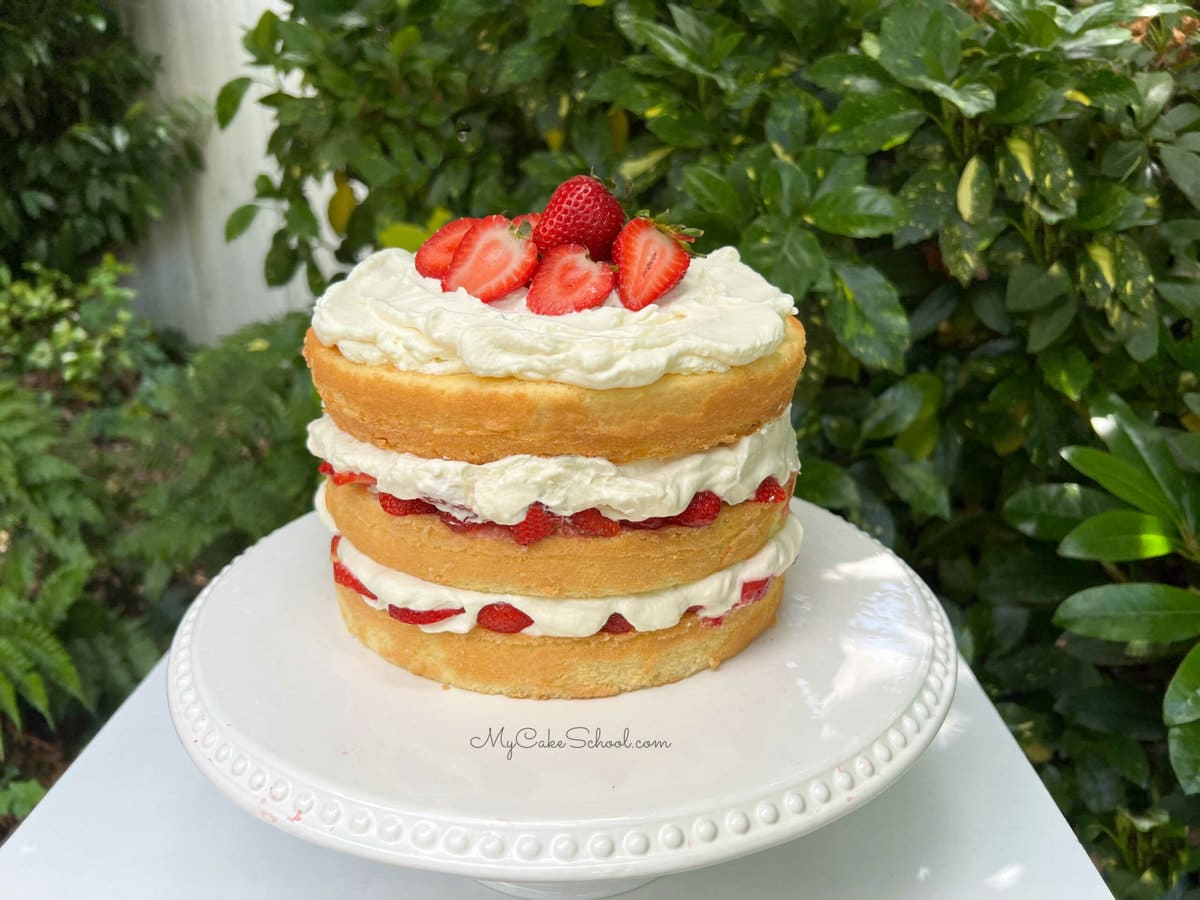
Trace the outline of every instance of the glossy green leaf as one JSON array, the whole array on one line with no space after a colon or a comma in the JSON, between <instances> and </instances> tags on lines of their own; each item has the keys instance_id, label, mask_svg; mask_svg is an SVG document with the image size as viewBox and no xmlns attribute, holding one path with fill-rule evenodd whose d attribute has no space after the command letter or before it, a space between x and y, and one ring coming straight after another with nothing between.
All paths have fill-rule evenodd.
<instances>
[{"instance_id":1,"label":"glossy green leaf","mask_svg":"<svg viewBox=\"0 0 1200 900\"><path fill-rule=\"evenodd\" d=\"M1178 469L1162 431L1145 423L1116 395L1108 395L1092 403L1092 427L1113 453L1140 464L1144 471L1150 474L1165 502L1165 507L1158 509L1142 507L1166 521L1185 522L1194 532L1200 523L1200 482L1186 477Z\"/></svg>"},{"instance_id":2,"label":"glossy green leaf","mask_svg":"<svg viewBox=\"0 0 1200 900\"><path fill-rule=\"evenodd\" d=\"M1106 585L1086 589L1067 598L1056 611L1054 621L1059 626L1090 637L1113 641L1148 641L1162 643L1186 640L1200 635L1200 594L1164 584L1148 583L1124 583Z\"/></svg>"},{"instance_id":3,"label":"glossy green leaf","mask_svg":"<svg viewBox=\"0 0 1200 900\"><path fill-rule=\"evenodd\" d=\"M1017 546L1007 546L996 552L984 552L981 576L978 587L979 596L993 605L1029 608L1055 607L1072 594L1098 584L1097 567L1087 563L1060 559L1049 546Z\"/></svg>"},{"instance_id":4,"label":"glossy green leaf","mask_svg":"<svg viewBox=\"0 0 1200 900\"><path fill-rule=\"evenodd\" d=\"M1160 740L1164 732L1155 695L1123 685L1104 685L1082 688L1061 697L1055 705L1055 710L1071 721L1090 729L1104 733L1122 735L1139 740Z\"/></svg>"},{"instance_id":5,"label":"glossy green leaf","mask_svg":"<svg viewBox=\"0 0 1200 900\"><path fill-rule=\"evenodd\" d=\"M1200 793L1200 722L1191 722L1185 725L1172 726L1168 731L1168 742L1169 754L1173 770L1184 792L1189 795Z\"/></svg>"},{"instance_id":6,"label":"glossy green leaf","mask_svg":"<svg viewBox=\"0 0 1200 900\"><path fill-rule=\"evenodd\" d=\"M823 56L805 70L804 77L809 81L835 94L843 95L876 93L891 83L890 75L877 62L861 54L836 53Z\"/></svg>"},{"instance_id":7,"label":"glossy green leaf","mask_svg":"<svg viewBox=\"0 0 1200 900\"><path fill-rule=\"evenodd\" d=\"M1048 270L1041 266L1033 263L1024 263L1009 275L1006 293L1006 307L1013 312L1030 312L1042 309L1066 293L1070 286L1070 279L1061 265L1056 264Z\"/></svg>"},{"instance_id":8,"label":"glossy green leaf","mask_svg":"<svg viewBox=\"0 0 1200 900\"><path fill-rule=\"evenodd\" d=\"M818 147L849 153L867 154L890 149L906 141L927 117L924 109L913 94L900 89L888 89L876 93L848 95L844 98L828 121L824 132L818 140Z\"/></svg>"},{"instance_id":9,"label":"glossy green leaf","mask_svg":"<svg viewBox=\"0 0 1200 900\"><path fill-rule=\"evenodd\" d=\"M1179 665L1167 687L1163 702L1163 720L1169 726L1189 724L1200 720L1200 643L1192 648Z\"/></svg>"},{"instance_id":10,"label":"glossy green leaf","mask_svg":"<svg viewBox=\"0 0 1200 900\"><path fill-rule=\"evenodd\" d=\"M1076 484L1047 484L1025 488L1012 495L1003 506L1004 520L1026 535L1043 540L1059 541L1084 520L1103 512L1119 508L1121 503L1105 493Z\"/></svg>"},{"instance_id":11,"label":"glossy green leaf","mask_svg":"<svg viewBox=\"0 0 1200 900\"><path fill-rule=\"evenodd\" d=\"M893 447L875 452L875 459L881 473L891 489L915 511L922 515L949 519L950 507L948 487L928 462L914 460L901 450Z\"/></svg>"},{"instance_id":12,"label":"glossy green leaf","mask_svg":"<svg viewBox=\"0 0 1200 900\"><path fill-rule=\"evenodd\" d=\"M763 203L770 214L789 219L799 215L811 197L812 185L806 173L794 164L774 158L762 176L761 191Z\"/></svg>"},{"instance_id":13,"label":"glossy green leaf","mask_svg":"<svg viewBox=\"0 0 1200 900\"><path fill-rule=\"evenodd\" d=\"M956 202L959 214L965 222L975 225L980 225L990 217L995 195L995 183L988 161L977 154L968 161L963 170L957 185Z\"/></svg>"},{"instance_id":14,"label":"glossy green leaf","mask_svg":"<svg viewBox=\"0 0 1200 900\"><path fill-rule=\"evenodd\" d=\"M863 440L870 440L893 436L901 432L916 420L924 405L926 386L920 381L913 379L905 379L893 385L873 400L863 420L861 432Z\"/></svg>"},{"instance_id":15,"label":"glossy green leaf","mask_svg":"<svg viewBox=\"0 0 1200 900\"><path fill-rule=\"evenodd\" d=\"M1200 209L1200 154L1178 148L1169 144L1163 144L1158 147L1159 156L1170 178L1196 209Z\"/></svg>"},{"instance_id":16,"label":"glossy green leaf","mask_svg":"<svg viewBox=\"0 0 1200 900\"><path fill-rule=\"evenodd\" d=\"M1079 401L1092 380L1092 365L1082 350L1074 346L1052 348L1039 357L1039 368L1046 384L1073 400Z\"/></svg>"},{"instance_id":17,"label":"glossy green leaf","mask_svg":"<svg viewBox=\"0 0 1200 900\"><path fill-rule=\"evenodd\" d=\"M956 215L952 215L944 224L939 234L939 248L942 258L942 262L959 283L965 287L985 273L985 264L984 255L985 243L979 231Z\"/></svg>"},{"instance_id":18,"label":"glossy green leaf","mask_svg":"<svg viewBox=\"0 0 1200 900\"><path fill-rule=\"evenodd\" d=\"M232 241L245 232L253 222L260 208L257 204L247 204L237 208L227 219L225 225L225 241Z\"/></svg>"},{"instance_id":19,"label":"glossy green leaf","mask_svg":"<svg viewBox=\"0 0 1200 900\"><path fill-rule=\"evenodd\" d=\"M238 77L224 84L218 94L215 105L216 116L219 127L223 129L231 122L241 104L244 97L252 83L252 79L248 77Z\"/></svg>"},{"instance_id":20,"label":"glossy green leaf","mask_svg":"<svg viewBox=\"0 0 1200 900\"><path fill-rule=\"evenodd\" d=\"M744 261L774 284L799 299L807 293L813 284L825 277L828 267L824 253L815 236L799 223L764 216L754 221L743 233L740 249Z\"/></svg>"},{"instance_id":21,"label":"glossy green leaf","mask_svg":"<svg viewBox=\"0 0 1200 900\"><path fill-rule=\"evenodd\" d=\"M733 222L737 222L741 218L742 199L736 190L722 174L713 167L702 165L692 165L683 170L683 188L702 209Z\"/></svg>"},{"instance_id":22,"label":"glossy green leaf","mask_svg":"<svg viewBox=\"0 0 1200 900\"><path fill-rule=\"evenodd\" d=\"M902 202L892 195L880 189L868 186L855 186L840 189L819 196L810 205L804 216L805 220L820 230L849 237L873 237L893 232L906 217L906 210Z\"/></svg>"},{"instance_id":23,"label":"glossy green leaf","mask_svg":"<svg viewBox=\"0 0 1200 900\"><path fill-rule=\"evenodd\" d=\"M1134 510L1108 510L1085 520L1063 538L1058 548L1059 555L1070 558L1122 562L1163 556L1175 552L1179 546L1175 529L1168 523L1156 517Z\"/></svg>"},{"instance_id":24,"label":"glossy green leaf","mask_svg":"<svg viewBox=\"0 0 1200 900\"><path fill-rule=\"evenodd\" d=\"M1165 521L1173 521L1177 513L1173 504L1147 472L1122 458L1093 448L1075 446L1066 448L1062 452L1063 458L1078 471L1096 481L1113 495L1138 508Z\"/></svg>"},{"instance_id":25,"label":"glossy green leaf","mask_svg":"<svg viewBox=\"0 0 1200 900\"><path fill-rule=\"evenodd\" d=\"M1075 320L1078 309L1078 301L1072 293L1056 300L1046 307L1035 312L1030 321L1027 343L1027 350L1032 353L1038 353L1048 348L1064 334L1068 331Z\"/></svg>"},{"instance_id":26,"label":"glossy green leaf","mask_svg":"<svg viewBox=\"0 0 1200 900\"><path fill-rule=\"evenodd\" d=\"M782 87L773 92L770 107L764 122L765 135L772 148L785 154L793 154L803 146L808 137L809 123L808 107L805 102L806 96L800 89Z\"/></svg>"},{"instance_id":27,"label":"glossy green leaf","mask_svg":"<svg viewBox=\"0 0 1200 900\"><path fill-rule=\"evenodd\" d=\"M875 269L869 266L839 261L834 263L835 292L831 298L827 313L829 323L842 346L868 367L902 371L904 354L909 344L908 322L895 288Z\"/></svg>"},{"instance_id":28,"label":"glossy green leaf","mask_svg":"<svg viewBox=\"0 0 1200 900\"><path fill-rule=\"evenodd\" d=\"M843 510L855 507L859 502L859 495L855 481L843 468L827 461L814 458L803 461L801 473L796 482L796 496L828 509Z\"/></svg>"},{"instance_id":29,"label":"glossy green leaf","mask_svg":"<svg viewBox=\"0 0 1200 900\"><path fill-rule=\"evenodd\" d=\"M893 235L894 244L898 249L925 239L938 232L955 206L955 172L947 166L935 166L920 169L910 176L897 194L910 210L910 217L895 229Z\"/></svg>"}]
</instances>

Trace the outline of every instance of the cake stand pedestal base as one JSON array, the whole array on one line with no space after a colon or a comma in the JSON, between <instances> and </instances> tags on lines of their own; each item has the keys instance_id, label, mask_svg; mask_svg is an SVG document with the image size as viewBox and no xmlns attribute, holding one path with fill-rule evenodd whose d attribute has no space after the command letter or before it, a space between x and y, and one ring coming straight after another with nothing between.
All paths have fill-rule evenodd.
<instances>
[{"instance_id":1,"label":"cake stand pedestal base","mask_svg":"<svg viewBox=\"0 0 1200 900\"><path fill-rule=\"evenodd\" d=\"M791 506L806 531L799 557L788 572L775 625L717 671L706 671L674 684L597 700L518 700L445 688L383 661L348 635L339 616L326 551L331 537L314 514L290 523L250 549L210 583L182 620L170 653L167 688L172 719L184 748L203 774L243 810L299 838L374 860L474 878L509 897L585 900L627 892L658 876L723 862L790 841L860 807L891 784L932 741L954 697L956 655L950 625L935 596L900 559L840 518L797 500Z\"/></svg>"},{"instance_id":2,"label":"cake stand pedestal base","mask_svg":"<svg viewBox=\"0 0 1200 900\"><path fill-rule=\"evenodd\" d=\"M564 882L524 883L480 880L479 883L498 893L527 900L600 900L621 895L656 880L656 877L642 878L616 879L587 882Z\"/></svg>"}]
</instances>

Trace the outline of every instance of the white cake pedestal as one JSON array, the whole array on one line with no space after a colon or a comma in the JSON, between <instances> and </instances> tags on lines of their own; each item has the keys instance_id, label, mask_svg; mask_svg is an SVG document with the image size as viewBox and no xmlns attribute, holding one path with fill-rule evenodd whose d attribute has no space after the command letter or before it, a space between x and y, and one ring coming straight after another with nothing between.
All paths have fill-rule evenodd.
<instances>
[{"instance_id":1,"label":"white cake pedestal","mask_svg":"<svg viewBox=\"0 0 1200 900\"><path fill-rule=\"evenodd\" d=\"M512 897L600 898L627 891L656 877L743 856L804 835L863 805L893 782L931 742L953 699L956 657L950 627L936 599L903 562L842 519L798 500L792 503L806 530L801 556L789 572L777 624L733 661L673 685L588 702L515 700L445 688L385 663L345 633L335 604L327 554L329 535L312 513L276 531L229 565L198 597L178 629L168 663L170 713L183 744L202 772L237 805L300 838L370 859L474 877Z\"/></svg>"}]
</instances>

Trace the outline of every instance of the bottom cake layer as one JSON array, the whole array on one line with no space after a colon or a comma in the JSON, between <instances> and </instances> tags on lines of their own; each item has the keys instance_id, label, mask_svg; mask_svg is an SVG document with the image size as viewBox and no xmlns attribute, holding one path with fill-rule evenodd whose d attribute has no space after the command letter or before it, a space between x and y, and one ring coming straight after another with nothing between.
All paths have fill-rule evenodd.
<instances>
[{"instance_id":1,"label":"bottom cake layer","mask_svg":"<svg viewBox=\"0 0 1200 900\"><path fill-rule=\"evenodd\" d=\"M375 610L352 588L335 584L342 616L349 631L366 646L390 662L429 679L476 692L540 699L596 698L674 682L734 657L772 624L782 595L784 578L775 578L762 599L728 613L718 625L704 624L698 616L689 613L673 628L618 634L600 633L579 639L498 633L478 627L462 634L450 632L429 633L393 618L384 610Z\"/></svg>"}]
</instances>

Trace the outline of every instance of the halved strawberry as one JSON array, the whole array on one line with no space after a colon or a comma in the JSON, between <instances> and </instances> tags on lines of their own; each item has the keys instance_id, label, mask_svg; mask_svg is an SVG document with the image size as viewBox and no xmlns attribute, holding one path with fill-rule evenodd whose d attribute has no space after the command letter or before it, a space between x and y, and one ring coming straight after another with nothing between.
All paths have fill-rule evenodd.
<instances>
[{"instance_id":1,"label":"halved strawberry","mask_svg":"<svg viewBox=\"0 0 1200 900\"><path fill-rule=\"evenodd\" d=\"M434 506L426 501L419 499L403 499L384 492L379 492L378 496L381 507L388 513L395 516L430 514L439 512Z\"/></svg>"},{"instance_id":2,"label":"halved strawberry","mask_svg":"<svg viewBox=\"0 0 1200 900\"><path fill-rule=\"evenodd\" d=\"M683 512L674 517L675 523L688 527L704 527L715 521L721 510L722 500L718 495L710 491L701 491L694 496L688 506Z\"/></svg>"},{"instance_id":3,"label":"halved strawberry","mask_svg":"<svg viewBox=\"0 0 1200 900\"><path fill-rule=\"evenodd\" d=\"M519 632L533 624L533 619L519 609L507 603L492 603L481 608L477 616L477 624L482 627L495 632L510 634Z\"/></svg>"},{"instance_id":4,"label":"halved strawberry","mask_svg":"<svg viewBox=\"0 0 1200 900\"><path fill-rule=\"evenodd\" d=\"M589 257L587 248L578 244L563 244L546 251L534 275L526 300L529 311L545 315L559 315L596 307L604 303L614 287L615 273L609 264L595 262Z\"/></svg>"},{"instance_id":5,"label":"halved strawberry","mask_svg":"<svg viewBox=\"0 0 1200 900\"><path fill-rule=\"evenodd\" d=\"M531 235L535 231L541 219L542 214L537 212L531 212L515 216L512 221L513 226L519 229L522 224L528 223Z\"/></svg>"},{"instance_id":6,"label":"halved strawberry","mask_svg":"<svg viewBox=\"0 0 1200 900\"><path fill-rule=\"evenodd\" d=\"M420 274L426 277L441 278L446 272L461 241L466 234L479 220L475 218L460 218L446 224L427 239L418 250L415 259L415 267Z\"/></svg>"},{"instance_id":7,"label":"halved strawberry","mask_svg":"<svg viewBox=\"0 0 1200 900\"><path fill-rule=\"evenodd\" d=\"M338 486L354 483L369 485L376 484L376 479L368 474L356 472L337 472L330 463L323 461L318 467L319 473L327 476Z\"/></svg>"},{"instance_id":8,"label":"halved strawberry","mask_svg":"<svg viewBox=\"0 0 1200 900\"><path fill-rule=\"evenodd\" d=\"M360 580L350 572L350 570L339 560L335 560L333 564L334 579L336 583L350 588L365 597L372 600L377 599L377 596L364 586Z\"/></svg>"},{"instance_id":9,"label":"halved strawberry","mask_svg":"<svg viewBox=\"0 0 1200 900\"><path fill-rule=\"evenodd\" d=\"M575 535L612 537L621 531L620 523L603 515L595 508L590 508L571 515L564 520L564 530Z\"/></svg>"},{"instance_id":10,"label":"halved strawberry","mask_svg":"<svg viewBox=\"0 0 1200 900\"><path fill-rule=\"evenodd\" d=\"M635 630L633 625L620 613L612 613L600 630L605 633L614 634L622 634Z\"/></svg>"},{"instance_id":11,"label":"halved strawberry","mask_svg":"<svg viewBox=\"0 0 1200 900\"><path fill-rule=\"evenodd\" d=\"M755 502L775 503L782 502L787 499L787 495L783 488L774 477L769 476L759 484L754 497Z\"/></svg>"},{"instance_id":12,"label":"halved strawberry","mask_svg":"<svg viewBox=\"0 0 1200 900\"><path fill-rule=\"evenodd\" d=\"M540 503L535 503L529 507L525 520L509 527L515 541L522 545L531 545L555 532L559 519L551 513Z\"/></svg>"},{"instance_id":13,"label":"halved strawberry","mask_svg":"<svg viewBox=\"0 0 1200 900\"><path fill-rule=\"evenodd\" d=\"M551 196L533 234L534 241L543 254L562 244L579 244L586 247L594 260L605 261L610 258L613 242L625 221L625 214L619 203L599 179L584 174L569 179L557 187Z\"/></svg>"},{"instance_id":14,"label":"halved strawberry","mask_svg":"<svg viewBox=\"0 0 1200 900\"><path fill-rule=\"evenodd\" d=\"M464 608L425 610L416 610L408 608L399 607L389 604L388 609L389 616L405 624L420 625L427 625L435 623L465 612Z\"/></svg>"},{"instance_id":15,"label":"halved strawberry","mask_svg":"<svg viewBox=\"0 0 1200 900\"><path fill-rule=\"evenodd\" d=\"M449 292L462 288L485 303L495 301L528 283L537 265L538 255L537 247L530 238L521 236L508 219L501 215L493 215L480 220L467 231L457 248L441 282L443 291Z\"/></svg>"},{"instance_id":16,"label":"halved strawberry","mask_svg":"<svg viewBox=\"0 0 1200 900\"><path fill-rule=\"evenodd\" d=\"M659 225L649 218L640 217L630 220L620 231L613 246L613 260L618 266L617 286L620 299L625 307L633 311L640 310L675 287L683 277L690 264L690 255L683 245L691 239L667 227Z\"/></svg>"}]
</instances>

